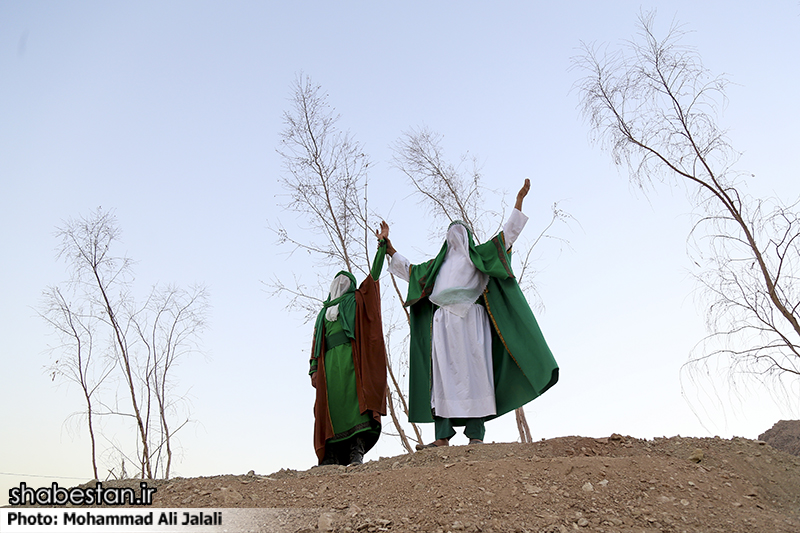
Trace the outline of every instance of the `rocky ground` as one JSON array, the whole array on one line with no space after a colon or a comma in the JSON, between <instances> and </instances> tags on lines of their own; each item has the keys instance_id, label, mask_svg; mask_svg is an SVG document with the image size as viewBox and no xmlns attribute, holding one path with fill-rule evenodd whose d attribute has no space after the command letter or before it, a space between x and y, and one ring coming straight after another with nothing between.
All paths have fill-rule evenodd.
<instances>
[{"instance_id":1,"label":"rocky ground","mask_svg":"<svg viewBox=\"0 0 800 533\"><path fill-rule=\"evenodd\" d=\"M773 447L782 451L795 455L800 456L800 420L781 420L763 434L759 435L758 439L768 443Z\"/></svg>"},{"instance_id":2,"label":"rocky ground","mask_svg":"<svg viewBox=\"0 0 800 533\"><path fill-rule=\"evenodd\" d=\"M317 531L366 532L388 531L453 532L514 532L561 533L570 531L653 533L657 532L800 533L800 457L778 450L766 442L740 439L674 437L644 440L614 435L606 438L564 437L528 444L513 443L460 446L426 450L413 454L376 460L354 467L326 466L303 471L282 470L269 475L247 474L148 482L157 487L154 507L232 508L260 508L249 522L225 530L308 532Z\"/></svg>"}]
</instances>

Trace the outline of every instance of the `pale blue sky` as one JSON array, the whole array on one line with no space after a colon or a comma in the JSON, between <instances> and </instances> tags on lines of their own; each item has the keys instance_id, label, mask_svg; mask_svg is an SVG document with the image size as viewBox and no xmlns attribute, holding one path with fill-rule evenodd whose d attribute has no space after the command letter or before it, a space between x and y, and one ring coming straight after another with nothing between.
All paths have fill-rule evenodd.
<instances>
[{"instance_id":1,"label":"pale blue sky","mask_svg":"<svg viewBox=\"0 0 800 533\"><path fill-rule=\"evenodd\" d=\"M83 427L63 421L82 406L77 388L54 385L44 373L53 339L35 310L43 288L66 280L65 266L56 260L54 230L64 220L101 207L115 210L123 235L123 252L138 260L137 283L143 291L158 282L207 283L212 298L211 328L203 338L210 359L187 361L180 371L181 388L190 388L196 424L181 435L184 456L175 473L192 476L309 468L315 460L311 443L313 393L306 374L311 325L265 293L262 281L295 273L313 282L316 274L299 255L286 259L267 226L280 218L290 228L298 221L276 208L281 162L275 151L292 80L302 71L323 86L341 117L340 125L364 143L372 161L370 205L391 224L393 242L414 262L434 253L440 246L402 175L390 166L390 146L406 130L424 125L444 135L444 145L453 161L466 150L480 158L487 185L507 192L507 205L525 176L534 184L524 208L531 218L523 237L534 237L548 220L550 204L557 200L581 224L560 230L572 249L545 248L538 283L546 308L538 320L561 367L561 383L526 408L534 438L621 433L643 438L675 434L755 437L781 418L800 416L798 410L781 410L754 389L736 403L723 391L726 412L711 408L700 421L682 396L679 369L704 333L702 312L695 304L685 241L692 220L684 193L662 187L647 197L632 190L605 152L589 144L588 127L580 117L570 62L582 42L619 42L634 35L638 10L657 8L661 30L675 17L692 30L684 42L697 46L707 67L735 81L721 120L742 157L739 168L755 175L750 192L793 199L798 195L800 4L796 0L769 2L673 1L587 2L0 2L0 360L0 473L90 478L87 441ZM488 424L487 440L510 441L517 439L512 416ZM0 474L0 495L21 481L44 486L50 479ZM385 437L367 459L402 453L396 440Z\"/></svg>"}]
</instances>

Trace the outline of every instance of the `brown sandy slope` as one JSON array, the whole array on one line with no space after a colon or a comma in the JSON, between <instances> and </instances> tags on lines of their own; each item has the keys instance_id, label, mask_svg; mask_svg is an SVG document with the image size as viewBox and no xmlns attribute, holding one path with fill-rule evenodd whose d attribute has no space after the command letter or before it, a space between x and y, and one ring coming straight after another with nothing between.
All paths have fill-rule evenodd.
<instances>
[{"instance_id":1,"label":"brown sandy slope","mask_svg":"<svg viewBox=\"0 0 800 533\"><path fill-rule=\"evenodd\" d=\"M530 444L489 444L425 450L414 454L376 460L354 467L325 466L303 471L282 470L270 475L233 475L148 482L158 488L153 507L270 508L244 527L250 531L329 531L372 532L380 531L469 532L698 532L755 533L800 532L800 458L776 450L764 442L737 438L666 438L649 441L614 435L607 438L563 437Z\"/></svg>"}]
</instances>

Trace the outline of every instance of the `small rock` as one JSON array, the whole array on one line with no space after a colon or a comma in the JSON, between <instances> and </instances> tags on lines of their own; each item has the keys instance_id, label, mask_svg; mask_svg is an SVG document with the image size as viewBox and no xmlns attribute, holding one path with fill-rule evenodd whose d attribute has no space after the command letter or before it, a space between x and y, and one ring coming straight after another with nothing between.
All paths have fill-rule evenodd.
<instances>
[{"instance_id":1,"label":"small rock","mask_svg":"<svg viewBox=\"0 0 800 533\"><path fill-rule=\"evenodd\" d=\"M523 485L527 493L532 494L537 494L541 492L542 492L542 490L539 486L531 485L527 483L523 484Z\"/></svg>"},{"instance_id":2,"label":"small rock","mask_svg":"<svg viewBox=\"0 0 800 533\"><path fill-rule=\"evenodd\" d=\"M589 524L589 520L585 518L581 518L577 521L577 525L580 527L587 527Z\"/></svg>"},{"instance_id":3,"label":"small rock","mask_svg":"<svg viewBox=\"0 0 800 533\"><path fill-rule=\"evenodd\" d=\"M335 515L332 513L322 513L318 520L318 529L321 531L332 531L334 528Z\"/></svg>"},{"instance_id":4,"label":"small rock","mask_svg":"<svg viewBox=\"0 0 800 533\"><path fill-rule=\"evenodd\" d=\"M222 499L225 504L229 504L241 502L243 498L242 494L235 490L223 486L220 490L222 494Z\"/></svg>"},{"instance_id":5,"label":"small rock","mask_svg":"<svg viewBox=\"0 0 800 533\"><path fill-rule=\"evenodd\" d=\"M593 492L594 490L593 486L589 481L582 486L582 490L586 492Z\"/></svg>"},{"instance_id":6,"label":"small rock","mask_svg":"<svg viewBox=\"0 0 800 533\"><path fill-rule=\"evenodd\" d=\"M702 449L697 448L694 451L689 457L688 459L693 462L698 463L700 463L704 458L704 453Z\"/></svg>"}]
</instances>

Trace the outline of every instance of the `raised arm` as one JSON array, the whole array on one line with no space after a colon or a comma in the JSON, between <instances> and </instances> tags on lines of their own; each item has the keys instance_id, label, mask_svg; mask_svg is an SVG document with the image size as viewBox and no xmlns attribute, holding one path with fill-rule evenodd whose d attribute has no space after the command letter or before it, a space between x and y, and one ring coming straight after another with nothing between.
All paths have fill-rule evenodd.
<instances>
[{"instance_id":1,"label":"raised arm","mask_svg":"<svg viewBox=\"0 0 800 533\"><path fill-rule=\"evenodd\" d=\"M522 206L524 198L526 197L530 189L530 179L526 178L522 187L518 193L516 198L515 209L522 211Z\"/></svg>"},{"instance_id":2,"label":"raised arm","mask_svg":"<svg viewBox=\"0 0 800 533\"><path fill-rule=\"evenodd\" d=\"M409 281L410 277L410 262L403 256L395 250L389 238L389 225L382 220L380 229L375 232L376 236L379 240L383 239L386 244L386 253L391 257L388 271L397 277L405 281Z\"/></svg>"},{"instance_id":3,"label":"raised arm","mask_svg":"<svg viewBox=\"0 0 800 533\"><path fill-rule=\"evenodd\" d=\"M378 241L385 240L387 247L386 252L391 258L396 251L393 247L389 238L389 225L385 221L381 221L380 229L375 232Z\"/></svg>"},{"instance_id":4,"label":"raised arm","mask_svg":"<svg viewBox=\"0 0 800 533\"><path fill-rule=\"evenodd\" d=\"M373 280L378 280L382 272L386 253L387 253L387 246L389 242L388 237L388 225L382 221L380 229L375 231L375 234L378 240L378 247L371 269L370 274Z\"/></svg>"},{"instance_id":5,"label":"raised arm","mask_svg":"<svg viewBox=\"0 0 800 533\"><path fill-rule=\"evenodd\" d=\"M522 204L530 189L530 180L526 178L522 187L517 195L515 206L503 228L507 250L509 250L520 234L528 219L522 212Z\"/></svg>"}]
</instances>

